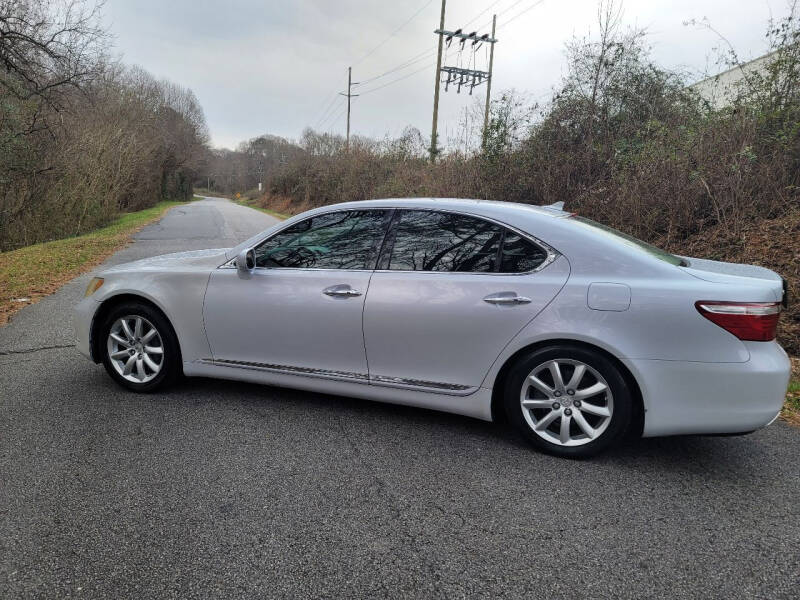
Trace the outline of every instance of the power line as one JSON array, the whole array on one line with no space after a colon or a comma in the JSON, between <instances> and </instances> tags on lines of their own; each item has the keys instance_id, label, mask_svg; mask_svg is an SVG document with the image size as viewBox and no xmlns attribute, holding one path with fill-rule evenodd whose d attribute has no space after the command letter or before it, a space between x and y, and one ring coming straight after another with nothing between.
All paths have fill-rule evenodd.
<instances>
[{"instance_id":1,"label":"power line","mask_svg":"<svg viewBox=\"0 0 800 600\"><path fill-rule=\"evenodd\" d=\"M368 78L367 78L360 83L361 86L381 78L387 75L406 68L423 60L431 56L436 53L436 48L435 46L420 53L392 68L378 75Z\"/></svg>"},{"instance_id":2,"label":"power line","mask_svg":"<svg viewBox=\"0 0 800 600\"><path fill-rule=\"evenodd\" d=\"M507 25L536 7L542 4L545 0L539 0L527 8L525 8L509 19L497 25L498 29ZM507 13L525 0L517 0L496 15L499 17ZM487 21L477 29L481 29L491 25L491 21Z\"/></svg>"},{"instance_id":3,"label":"power line","mask_svg":"<svg viewBox=\"0 0 800 600\"><path fill-rule=\"evenodd\" d=\"M314 129L323 129L326 124L336 120L337 119L332 119L333 116L338 114L346 109L346 102L342 107L338 107L329 113L327 117L320 122L318 124Z\"/></svg>"},{"instance_id":4,"label":"power line","mask_svg":"<svg viewBox=\"0 0 800 600\"><path fill-rule=\"evenodd\" d=\"M503 10L498 13L497 14L498 17L503 15L504 14L505 14L524 1L525 0L517 0Z\"/></svg>"},{"instance_id":5,"label":"power line","mask_svg":"<svg viewBox=\"0 0 800 600\"><path fill-rule=\"evenodd\" d=\"M490 10L495 6L503 0L496 0L482 11L476 15L469 21L465 23L462 27L465 28L469 25L477 20L480 16L484 14Z\"/></svg>"},{"instance_id":6,"label":"power line","mask_svg":"<svg viewBox=\"0 0 800 600\"><path fill-rule=\"evenodd\" d=\"M326 131L331 134L333 129L340 119L344 114L347 109L343 109L333 113L334 118L325 126L319 128L319 131Z\"/></svg>"},{"instance_id":7,"label":"power line","mask_svg":"<svg viewBox=\"0 0 800 600\"><path fill-rule=\"evenodd\" d=\"M329 118L324 122L319 125L318 129L323 130L330 125L338 121L341 115L343 115L346 110L346 106L344 106L332 112Z\"/></svg>"},{"instance_id":8,"label":"power line","mask_svg":"<svg viewBox=\"0 0 800 600\"><path fill-rule=\"evenodd\" d=\"M328 132L331 133L333 128L339 121L344 115L346 111L346 105L341 110L335 113L335 117L329 122Z\"/></svg>"},{"instance_id":9,"label":"power line","mask_svg":"<svg viewBox=\"0 0 800 600\"><path fill-rule=\"evenodd\" d=\"M415 12L404 22L387 37L353 64L354 67L362 62L380 48L416 17L426 8L431 4L433 0L429 0Z\"/></svg>"},{"instance_id":10,"label":"power line","mask_svg":"<svg viewBox=\"0 0 800 600\"><path fill-rule=\"evenodd\" d=\"M434 65L431 63L427 64L421 68L411 72L403 76L386 83L362 92L361 93L362 96L381 89L388 86L392 85L398 82L408 78L415 74L431 68Z\"/></svg>"},{"instance_id":11,"label":"power line","mask_svg":"<svg viewBox=\"0 0 800 600\"><path fill-rule=\"evenodd\" d=\"M534 8L542 4L546 0L539 0L527 8L524 9L513 17L502 23L497 27L502 27L510 23L520 17Z\"/></svg>"},{"instance_id":12,"label":"power line","mask_svg":"<svg viewBox=\"0 0 800 600\"><path fill-rule=\"evenodd\" d=\"M331 96L329 101L326 106L325 110L321 114L320 112L320 117L316 121L315 128L319 126L322 121L328 116L331 109L334 106L335 102L338 98L338 93L334 92Z\"/></svg>"},{"instance_id":13,"label":"power line","mask_svg":"<svg viewBox=\"0 0 800 600\"><path fill-rule=\"evenodd\" d=\"M526 0L517 0L496 14L498 18L507 13L520 4ZM492 21L488 20L481 25L476 29L483 29L491 25Z\"/></svg>"}]
</instances>

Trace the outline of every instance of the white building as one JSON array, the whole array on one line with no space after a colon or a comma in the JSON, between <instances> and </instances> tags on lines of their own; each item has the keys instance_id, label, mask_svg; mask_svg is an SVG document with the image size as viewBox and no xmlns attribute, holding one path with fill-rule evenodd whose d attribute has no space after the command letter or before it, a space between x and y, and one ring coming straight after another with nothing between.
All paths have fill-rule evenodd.
<instances>
[{"instance_id":1,"label":"white building","mask_svg":"<svg viewBox=\"0 0 800 600\"><path fill-rule=\"evenodd\" d=\"M687 88L698 93L700 97L708 101L712 108L719 109L729 106L738 94L746 76L751 73L764 72L771 61L775 58L777 51L773 51L765 55L722 72L718 74L704 79L692 84Z\"/></svg>"}]
</instances>

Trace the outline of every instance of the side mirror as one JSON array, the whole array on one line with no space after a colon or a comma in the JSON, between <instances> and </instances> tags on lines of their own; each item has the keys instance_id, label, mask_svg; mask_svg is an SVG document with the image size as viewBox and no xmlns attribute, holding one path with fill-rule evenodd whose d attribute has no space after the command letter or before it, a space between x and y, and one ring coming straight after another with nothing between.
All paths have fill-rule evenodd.
<instances>
[{"instance_id":1,"label":"side mirror","mask_svg":"<svg viewBox=\"0 0 800 600\"><path fill-rule=\"evenodd\" d=\"M256 258L254 249L250 248L241 252L236 258L236 267L240 274L250 274L255 269L256 263Z\"/></svg>"}]
</instances>

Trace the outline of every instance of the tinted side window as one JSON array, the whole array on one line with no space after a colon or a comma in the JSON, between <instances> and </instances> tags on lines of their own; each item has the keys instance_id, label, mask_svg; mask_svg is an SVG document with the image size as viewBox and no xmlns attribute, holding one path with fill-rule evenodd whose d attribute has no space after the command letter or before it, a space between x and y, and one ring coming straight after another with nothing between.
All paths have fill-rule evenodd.
<instances>
[{"instance_id":1,"label":"tinted side window","mask_svg":"<svg viewBox=\"0 0 800 600\"><path fill-rule=\"evenodd\" d=\"M486 221L462 215L427 211L403 211L397 224L396 234L388 268L394 270L469 272L492 272L496 270L498 254L502 233L500 227Z\"/></svg>"},{"instance_id":2,"label":"tinted side window","mask_svg":"<svg viewBox=\"0 0 800 600\"><path fill-rule=\"evenodd\" d=\"M261 267L354 269L373 269L377 253L387 227L390 211L371 210L338 212L316 216L297 223L273 236L256 248L256 266Z\"/></svg>"},{"instance_id":3,"label":"tinted side window","mask_svg":"<svg viewBox=\"0 0 800 600\"><path fill-rule=\"evenodd\" d=\"M506 230L503 245L500 272L505 273L524 273L533 270L544 262L547 258L547 254L543 249L517 234L509 230Z\"/></svg>"}]
</instances>

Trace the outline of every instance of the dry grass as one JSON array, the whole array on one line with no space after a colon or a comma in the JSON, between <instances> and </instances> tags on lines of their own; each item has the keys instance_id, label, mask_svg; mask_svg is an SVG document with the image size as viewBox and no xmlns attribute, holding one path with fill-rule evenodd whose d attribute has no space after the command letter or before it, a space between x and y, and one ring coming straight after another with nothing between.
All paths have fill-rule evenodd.
<instances>
[{"instance_id":1,"label":"dry grass","mask_svg":"<svg viewBox=\"0 0 800 600\"><path fill-rule=\"evenodd\" d=\"M300 210L292 204L291 200L287 198L282 202L277 196L264 195L260 197L250 198L246 197L237 201L240 204L260 211L282 220L286 219L293 215L304 211L311 207L304 208Z\"/></svg>"},{"instance_id":2,"label":"dry grass","mask_svg":"<svg viewBox=\"0 0 800 600\"><path fill-rule=\"evenodd\" d=\"M84 235L37 244L11 251L0 253L0 325L5 324L16 311L54 292L64 284L78 275L91 269L128 243L135 232L162 217L169 208L184 203L178 202L162 202L153 207L140 211L124 214L108 226Z\"/></svg>"}]
</instances>

